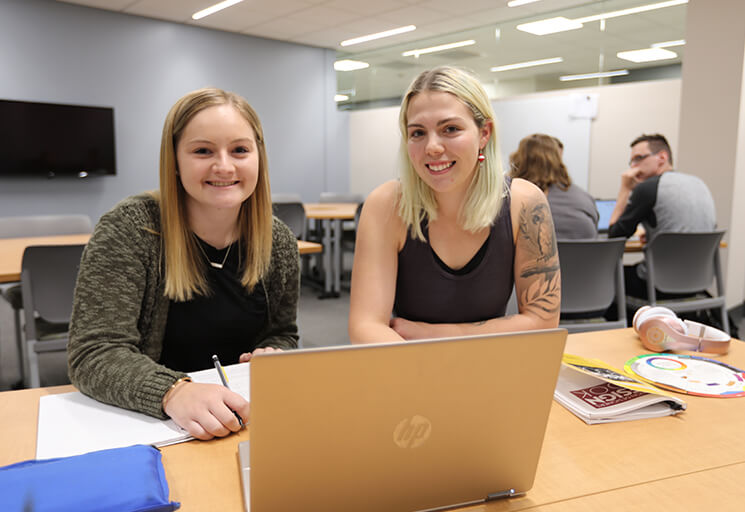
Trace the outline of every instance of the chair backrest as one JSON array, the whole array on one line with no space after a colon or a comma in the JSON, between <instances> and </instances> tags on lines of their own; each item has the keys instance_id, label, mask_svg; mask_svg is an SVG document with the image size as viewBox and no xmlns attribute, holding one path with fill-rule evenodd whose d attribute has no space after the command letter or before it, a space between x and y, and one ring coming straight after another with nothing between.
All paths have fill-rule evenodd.
<instances>
[{"instance_id":1,"label":"chair backrest","mask_svg":"<svg viewBox=\"0 0 745 512\"><path fill-rule=\"evenodd\" d=\"M29 339L37 339L35 316L48 322L57 323L66 323L70 321L74 290L84 245L49 245L45 246L28 246L23 253L21 280L24 312L26 323L27 335Z\"/></svg>"},{"instance_id":2,"label":"chair backrest","mask_svg":"<svg viewBox=\"0 0 745 512\"><path fill-rule=\"evenodd\" d=\"M724 234L724 230L708 232L684 233L673 233L667 232L657 233L651 241L644 247L648 287L651 291L649 296L653 298L655 289L667 293L691 294L708 289L716 276L717 282L717 294L722 295L723 291L719 266L719 245Z\"/></svg>"},{"instance_id":3,"label":"chair backrest","mask_svg":"<svg viewBox=\"0 0 745 512\"><path fill-rule=\"evenodd\" d=\"M90 219L87 215L77 214L66 214L64 215L43 215L8 217L0 217L0 238L11 238L56 235L78 234L91 233L94 228Z\"/></svg>"},{"instance_id":4,"label":"chair backrest","mask_svg":"<svg viewBox=\"0 0 745 512\"><path fill-rule=\"evenodd\" d=\"M516 293L515 287L513 286L512 292L510 296L506 307L505 316L507 316L519 314L519 307L517 302Z\"/></svg>"},{"instance_id":5,"label":"chair backrest","mask_svg":"<svg viewBox=\"0 0 745 512\"><path fill-rule=\"evenodd\" d=\"M604 310L616 299L619 307L619 316L625 318L625 294L623 282L622 256L624 251L625 239L621 238L607 239L577 240L558 240L562 287L561 313L575 313Z\"/></svg>"},{"instance_id":6,"label":"chair backrest","mask_svg":"<svg viewBox=\"0 0 745 512\"><path fill-rule=\"evenodd\" d=\"M324 203L360 203L364 202L364 197L359 194L346 193L322 192L320 195L319 202Z\"/></svg>"},{"instance_id":7,"label":"chair backrest","mask_svg":"<svg viewBox=\"0 0 745 512\"><path fill-rule=\"evenodd\" d=\"M361 201L358 205L355 212L355 218L354 220L355 228L359 225L359 221L361 214L362 209L364 205Z\"/></svg>"},{"instance_id":8,"label":"chair backrest","mask_svg":"<svg viewBox=\"0 0 745 512\"><path fill-rule=\"evenodd\" d=\"M304 207L301 202L279 202L272 205L274 215L286 224L298 239L305 239L306 231L306 216Z\"/></svg>"}]
</instances>

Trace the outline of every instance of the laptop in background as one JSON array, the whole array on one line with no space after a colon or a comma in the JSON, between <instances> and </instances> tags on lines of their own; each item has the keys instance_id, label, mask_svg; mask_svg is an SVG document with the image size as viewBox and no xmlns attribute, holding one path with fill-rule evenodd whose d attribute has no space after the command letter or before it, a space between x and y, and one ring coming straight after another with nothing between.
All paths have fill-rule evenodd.
<instances>
[{"instance_id":1,"label":"laptop in background","mask_svg":"<svg viewBox=\"0 0 745 512\"><path fill-rule=\"evenodd\" d=\"M611 215L615 207L616 203L616 199L595 199L596 207L599 213L598 228L598 233L606 233L608 232Z\"/></svg>"},{"instance_id":2,"label":"laptop in background","mask_svg":"<svg viewBox=\"0 0 745 512\"><path fill-rule=\"evenodd\" d=\"M566 338L565 329L361 346L334 347L263 354L251 360L251 408L250 439L239 448L247 510L316 510L395 511L432 510L522 494L532 488Z\"/></svg>"}]
</instances>

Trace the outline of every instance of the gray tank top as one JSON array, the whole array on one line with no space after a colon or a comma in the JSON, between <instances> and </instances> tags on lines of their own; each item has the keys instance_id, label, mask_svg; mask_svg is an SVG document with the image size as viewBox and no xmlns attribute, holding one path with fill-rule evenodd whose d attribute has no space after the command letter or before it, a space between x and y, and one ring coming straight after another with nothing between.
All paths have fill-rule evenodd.
<instances>
[{"instance_id":1,"label":"gray tank top","mask_svg":"<svg viewBox=\"0 0 745 512\"><path fill-rule=\"evenodd\" d=\"M469 323L504 316L507 304L513 288L514 280L513 264L514 260L514 244L510 208L510 198L509 193L503 201L500 213L492 226L484 247L473 258L478 259L482 254L481 261L468 263L464 268L470 270L465 273L445 269L429 244L428 227L424 221L422 227L426 242L413 238L410 231L404 246L398 256L398 266L394 312L396 316L410 320L431 323Z\"/></svg>"}]
</instances>

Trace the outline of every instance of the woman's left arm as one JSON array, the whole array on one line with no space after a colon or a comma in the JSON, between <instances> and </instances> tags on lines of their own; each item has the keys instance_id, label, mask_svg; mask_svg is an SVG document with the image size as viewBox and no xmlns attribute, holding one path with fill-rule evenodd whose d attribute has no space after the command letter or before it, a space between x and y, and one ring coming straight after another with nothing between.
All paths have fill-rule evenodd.
<instances>
[{"instance_id":1,"label":"woman's left arm","mask_svg":"<svg viewBox=\"0 0 745 512\"><path fill-rule=\"evenodd\" d=\"M514 265L515 285L519 314L470 323L448 324L434 324L415 322L400 318L393 319L392 328L406 339L418 339L448 337L552 328L559 326L561 284L558 253L553 222L545 194L530 182L517 178L512 180L511 193L511 211L515 249Z\"/></svg>"}]
</instances>

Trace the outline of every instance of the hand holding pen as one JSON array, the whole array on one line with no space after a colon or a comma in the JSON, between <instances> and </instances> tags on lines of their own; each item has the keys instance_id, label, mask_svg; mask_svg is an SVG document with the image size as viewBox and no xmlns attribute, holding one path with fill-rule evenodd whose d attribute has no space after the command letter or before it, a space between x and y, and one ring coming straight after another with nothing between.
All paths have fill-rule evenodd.
<instances>
[{"instance_id":1,"label":"hand holding pen","mask_svg":"<svg viewBox=\"0 0 745 512\"><path fill-rule=\"evenodd\" d=\"M250 415L250 403L239 394L232 391L224 385L181 381L166 394L163 401L163 411L192 436L198 439L207 440L216 437L223 437L240 430L242 426L240 422L243 418L248 419Z\"/></svg>"},{"instance_id":2,"label":"hand holding pen","mask_svg":"<svg viewBox=\"0 0 745 512\"><path fill-rule=\"evenodd\" d=\"M218 374L223 385L228 389L230 389L228 382L227 376L224 369L221 364L217 355L213 355L212 358L215 368ZM240 415L236 411L232 411L238 420L241 428L245 426Z\"/></svg>"}]
</instances>

